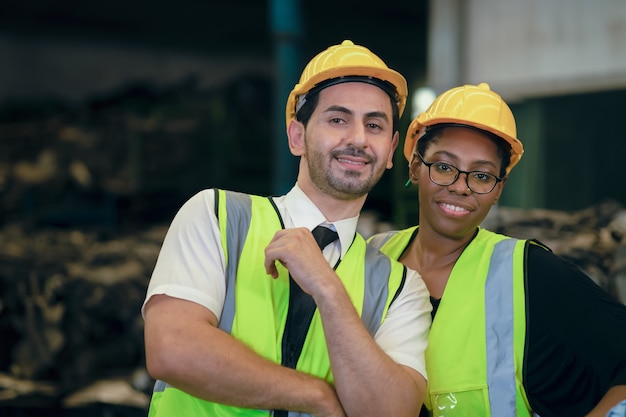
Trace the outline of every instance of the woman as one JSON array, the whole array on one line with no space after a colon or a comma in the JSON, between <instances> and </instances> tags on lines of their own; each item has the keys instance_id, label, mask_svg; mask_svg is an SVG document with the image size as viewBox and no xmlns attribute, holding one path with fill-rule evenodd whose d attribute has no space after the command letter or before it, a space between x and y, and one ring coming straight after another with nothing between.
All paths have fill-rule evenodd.
<instances>
[{"instance_id":1,"label":"woman","mask_svg":"<svg viewBox=\"0 0 626 417\"><path fill-rule=\"evenodd\" d=\"M404 152L409 162L409 180L419 188L419 225L405 230L373 236L371 243L421 274L430 292L433 309L433 320L426 357L429 390L426 404L433 416L531 416L605 416L610 409L626 398L626 307L613 299L580 270L535 241L518 240L483 229L480 225L502 193L508 175L523 155L523 146L517 138L513 114L503 99L484 83L454 88L441 94L426 111L413 120L407 133Z\"/></svg>"}]
</instances>

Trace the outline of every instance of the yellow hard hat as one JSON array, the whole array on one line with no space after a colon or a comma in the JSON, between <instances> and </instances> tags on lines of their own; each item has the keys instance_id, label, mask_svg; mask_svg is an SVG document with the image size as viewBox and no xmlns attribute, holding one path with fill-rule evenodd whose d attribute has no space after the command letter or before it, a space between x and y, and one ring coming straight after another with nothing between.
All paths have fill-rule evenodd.
<instances>
[{"instance_id":1,"label":"yellow hard hat","mask_svg":"<svg viewBox=\"0 0 626 417\"><path fill-rule=\"evenodd\" d=\"M503 139L510 144L512 149L510 163L506 171L506 175L518 163L524 152L522 144L516 136L516 124L512 111L500 96L491 90L487 83L481 83L477 85L465 85L453 88L439 95L426 111L418 115L411 123L408 129L404 146L404 156L410 161L422 128L443 123L448 123L471 126L491 133Z\"/></svg>"},{"instance_id":2,"label":"yellow hard hat","mask_svg":"<svg viewBox=\"0 0 626 417\"><path fill-rule=\"evenodd\" d=\"M325 81L336 80L336 82L356 81L369 82L378 86L396 98L400 117L405 107L408 91L406 79L399 73L389 68L380 58L365 47L356 45L351 40L345 40L339 45L334 45L316 55L307 65L302 72L299 82L290 93L286 106L286 122L288 127L290 121L295 118L299 101L314 87Z\"/></svg>"}]
</instances>

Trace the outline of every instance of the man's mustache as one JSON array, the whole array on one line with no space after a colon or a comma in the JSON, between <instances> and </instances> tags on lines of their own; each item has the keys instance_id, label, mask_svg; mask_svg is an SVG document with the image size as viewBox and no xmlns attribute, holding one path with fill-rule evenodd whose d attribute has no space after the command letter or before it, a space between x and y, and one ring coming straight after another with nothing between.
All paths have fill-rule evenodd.
<instances>
[{"instance_id":1,"label":"man's mustache","mask_svg":"<svg viewBox=\"0 0 626 417\"><path fill-rule=\"evenodd\" d=\"M352 147L348 147L346 148L332 151L331 154L334 158L345 157L355 157L365 159L369 163L374 163L378 160L374 155L370 155L363 150Z\"/></svg>"}]
</instances>

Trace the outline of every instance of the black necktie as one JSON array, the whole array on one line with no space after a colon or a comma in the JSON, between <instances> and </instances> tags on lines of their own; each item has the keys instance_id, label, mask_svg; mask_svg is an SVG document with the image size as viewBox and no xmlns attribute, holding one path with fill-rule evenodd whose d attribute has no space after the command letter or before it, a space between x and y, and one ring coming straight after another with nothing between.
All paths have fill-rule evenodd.
<instances>
[{"instance_id":1,"label":"black necktie","mask_svg":"<svg viewBox=\"0 0 626 417\"><path fill-rule=\"evenodd\" d=\"M322 250L329 244L333 242L338 239L338 232L334 231L327 227L322 226L318 226L313 229L312 234L321 250Z\"/></svg>"},{"instance_id":2,"label":"black necktie","mask_svg":"<svg viewBox=\"0 0 626 417\"><path fill-rule=\"evenodd\" d=\"M290 277L290 291L288 311L282 342L282 365L295 369L316 307L313 298L302 290L298 284ZM338 233L326 227L322 226L317 226L312 233L321 250L331 243L338 239ZM275 410L275 417L286 417L288 412L284 410Z\"/></svg>"}]
</instances>

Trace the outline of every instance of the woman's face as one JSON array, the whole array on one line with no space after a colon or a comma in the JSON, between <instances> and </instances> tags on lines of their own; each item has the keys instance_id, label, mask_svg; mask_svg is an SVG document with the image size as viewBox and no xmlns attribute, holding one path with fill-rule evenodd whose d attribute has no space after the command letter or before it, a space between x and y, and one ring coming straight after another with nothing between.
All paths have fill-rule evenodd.
<instances>
[{"instance_id":1,"label":"woman's face","mask_svg":"<svg viewBox=\"0 0 626 417\"><path fill-rule=\"evenodd\" d=\"M486 194L477 194L468 188L467 175L461 172L455 182L447 186L437 185L429 179L429 168L415 155L410 164L411 176L419 186L419 214L420 232L430 232L442 237L456 240L466 238L473 235L476 229L480 225L500 196L503 188L503 182L498 182L493 190ZM462 171L482 171L498 177L502 160L498 155L497 145L485 135L473 129L458 127L447 127L438 133L439 137L431 141L422 157L427 162L443 162Z\"/></svg>"}]
</instances>

